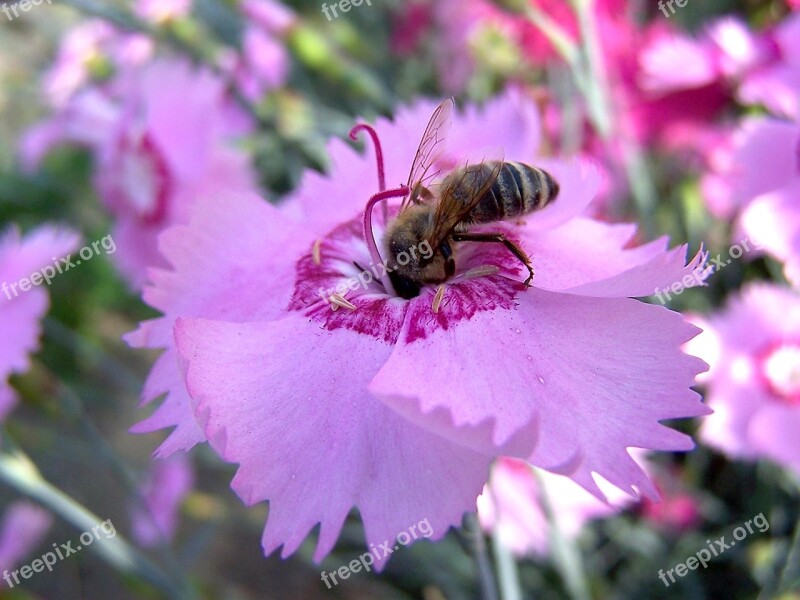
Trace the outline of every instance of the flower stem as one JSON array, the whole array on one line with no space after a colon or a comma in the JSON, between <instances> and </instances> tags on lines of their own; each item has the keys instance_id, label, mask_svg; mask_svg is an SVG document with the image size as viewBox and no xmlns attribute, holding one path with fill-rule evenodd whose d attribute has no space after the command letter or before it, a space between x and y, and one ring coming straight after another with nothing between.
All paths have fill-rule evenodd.
<instances>
[{"instance_id":1,"label":"flower stem","mask_svg":"<svg viewBox=\"0 0 800 600\"><path fill-rule=\"evenodd\" d=\"M510 550L502 541L496 533L491 536L493 550L497 567L501 600L523 600L522 590L520 586L519 576L515 557Z\"/></svg>"},{"instance_id":2,"label":"flower stem","mask_svg":"<svg viewBox=\"0 0 800 600\"><path fill-rule=\"evenodd\" d=\"M482 600L499 600L497 593L497 588L484 536L477 519L476 514L468 514L465 518L465 528L470 544L470 548L477 567L477 571Z\"/></svg>"},{"instance_id":3,"label":"flower stem","mask_svg":"<svg viewBox=\"0 0 800 600\"><path fill-rule=\"evenodd\" d=\"M556 566L568 590L570 597L576 600L590 600L589 588L579 549L572 540L561 531L544 484L536 468L531 466L531 470L536 480L539 491L539 499L550 526L550 533L552 553Z\"/></svg>"},{"instance_id":4,"label":"flower stem","mask_svg":"<svg viewBox=\"0 0 800 600\"><path fill-rule=\"evenodd\" d=\"M0 480L47 507L83 532L90 531L105 520L91 512L63 492L46 481L32 462L21 450L16 449L13 454L4 452L0 454ZM137 576L166 593L172 598L191 599L196 597L186 580L173 581L116 532L113 537L104 538L91 547L101 558L119 571Z\"/></svg>"}]
</instances>

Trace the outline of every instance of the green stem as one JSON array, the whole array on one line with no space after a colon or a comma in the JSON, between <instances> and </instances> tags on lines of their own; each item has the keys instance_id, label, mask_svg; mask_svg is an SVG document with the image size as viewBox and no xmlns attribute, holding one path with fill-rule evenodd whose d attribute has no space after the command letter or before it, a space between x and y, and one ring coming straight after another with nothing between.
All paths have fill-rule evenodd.
<instances>
[{"instance_id":1,"label":"green stem","mask_svg":"<svg viewBox=\"0 0 800 600\"><path fill-rule=\"evenodd\" d=\"M91 512L63 492L46 481L29 458L18 449L12 453L0 453L0 480L55 512L82 532L90 531L105 520ZM192 599L196 597L186 581L173 581L117 533L112 537L104 538L90 548L112 567L122 572L136 576L167 593L169 598Z\"/></svg>"},{"instance_id":2,"label":"green stem","mask_svg":"<svg viewBox=\"0 0 800 600\"><path fill-rule=\"evenodd\" d=\"M502 541L496 533L491 536L497 569L501 600L523 600L523 595L520 583L518 570L516 560L513 554L510 550Z\"/></svg>"},{"instance_id":3,"label":"green stem","mask_svg":"<svg viewBox=\"0 0 800 600\"><path fill-rule=\"evenodd\" d=\"M465 517L465 530L470 542L470 548L478 570L478 578L481 591L481 596L482 600L498 600L496 584L484 536L475 514L470 514Z\"/></svg>"},{"instance_id":4,"label":"green stem","mask_svg":"<svg viewBox=\"0 0 800 600\"><path fill-rule=\"evenodd\" d=\"M552 507L549 497L542 479L535 467L530 468L536 480L541 504L550 525L550 534L551 550L556 567L565 583L571 598L575 600L590 600L591 596L580 552L573 540L562 532Z\"/></svg>"},{"instance_id":5,"label":"green stem","mask_svg":"<svg viewBox=\"0 0 800 600\"><path fill-rule=\"evenodd\" d=\"M800 588L800 521L799 519L795 527L791 548L787 553L786 560L780 574L778 586L778 592L788 594L793 590Z\"/></svg>"}]
</instances>

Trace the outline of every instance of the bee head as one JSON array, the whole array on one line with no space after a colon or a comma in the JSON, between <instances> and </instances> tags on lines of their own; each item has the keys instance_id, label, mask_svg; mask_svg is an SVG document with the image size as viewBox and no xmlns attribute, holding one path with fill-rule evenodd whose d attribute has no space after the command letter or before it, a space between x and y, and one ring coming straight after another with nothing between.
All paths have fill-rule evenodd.
<instances>
[{"instance_id":1,"label":"bee head","mask_svg":"<svg viewBox=\"0 0 800 600\"><path fill-rule=\"evenodd\" d=\"M427 283L435 283L443 281L452 273L440 249L432 247L426 236L430 229L433 207L427 205L411 206L401 213L387 229L385 240L385 246L390 280L398 295L404 298L412 298L418 296L422 286Z\"/></svg>"}]
</instances>

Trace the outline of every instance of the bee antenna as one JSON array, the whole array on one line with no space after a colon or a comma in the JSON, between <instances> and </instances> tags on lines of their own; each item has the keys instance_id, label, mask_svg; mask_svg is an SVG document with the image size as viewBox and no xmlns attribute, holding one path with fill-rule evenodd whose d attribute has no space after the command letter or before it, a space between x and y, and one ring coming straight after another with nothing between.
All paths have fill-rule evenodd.
<instances>
[{"instance_id":1,"label":"bee antenna","mask_svg":"<svg viewBox=\"0 0 800 600\"><path fill-rule=\"evenodd\" d=\"M380 193L386 189L385 171L382 147L378 135L374 128L370 125L362 123L356 125L350 130L349 134L350 140L357 141L359 132L366 131L372 140L376 158L379 186ZM382 208L382 215L385 224L388 220L388 210L387 205L384 201Z\"/></svg>"},{"instance_id":2,"label":"bee antenna","mask_svg":"<svg viewBox=\"0 0 800 600\"><path fill-rule=\"evenodd\" d=\"M376 244L372 224L372 211L375 204L392 198L408 196L409 189L406 185L402 185L395 189L382 191L375 194L369 199L364 210L363 229L364 238L368 247L373 265L383 264L380 253ZM388 292L393 289L385 269L381 276L381 281L386 291Z\"/></svg>"}]
</instances>

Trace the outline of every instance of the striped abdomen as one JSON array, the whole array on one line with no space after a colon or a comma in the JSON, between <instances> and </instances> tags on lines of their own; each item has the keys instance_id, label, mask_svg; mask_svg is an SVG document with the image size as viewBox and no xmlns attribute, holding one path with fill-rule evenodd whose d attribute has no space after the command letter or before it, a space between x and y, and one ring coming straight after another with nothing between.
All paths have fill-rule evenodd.
<instances>
[{"instance_id":1,"label":"striped abdomen","mask_svg":"<svg viewBox=\"0 0 800 600\"><path fill-rule=\"evenodd\" d=\"M463 221L467 223L484 223L514 218L543 208L555 200L559 192L559 185L550 174L543 170L518 162L503 162L495 181ZM460 181L452 191L458 198L470 198L470 189L473 193L481 188L497 167L498 161L490 161L465 167L468 173L461 173Z\"/></svg>"}]
</instances>

